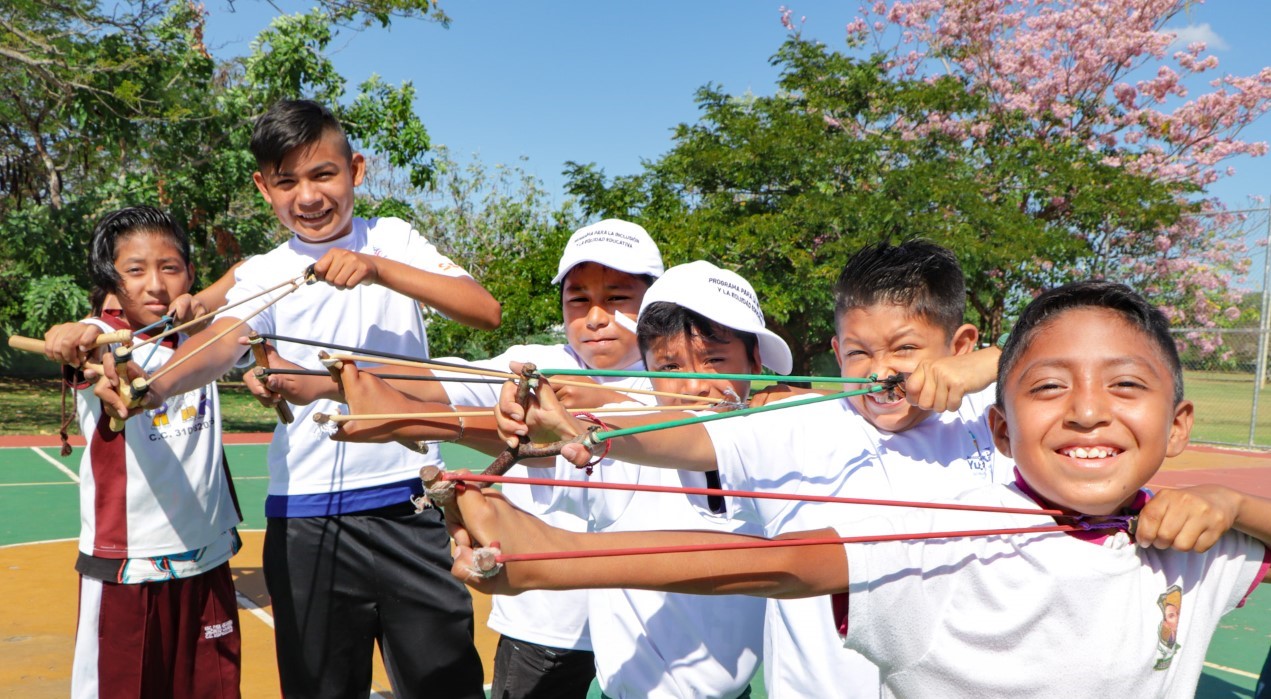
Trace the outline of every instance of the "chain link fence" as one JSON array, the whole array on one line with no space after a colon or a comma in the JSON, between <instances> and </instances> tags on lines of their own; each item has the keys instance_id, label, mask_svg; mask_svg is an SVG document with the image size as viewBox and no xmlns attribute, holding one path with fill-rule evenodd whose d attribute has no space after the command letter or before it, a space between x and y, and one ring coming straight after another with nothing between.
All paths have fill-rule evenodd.
<instances>
[{"instance_id":1,"label":"chain link fence","mask_svg":"<svg viewBox=\"0 0 1271 699\"><path fill-rule=\"evenodd\" d=\"M1271 262L1268 258L1268 246L1271 242L1271 207L1240 210L1238 220L1231 222L1228 234L1243 237L1247 247L1250 264L1246 277L1236 285L1241 296L1240 317L1223 328L1180 328L1174 330L1184 368L1186 397L1197 405L1191 442L1271 448L1271 390L1268 386L1268 363L1271 341Z\"/></svg>"}]
</instances>

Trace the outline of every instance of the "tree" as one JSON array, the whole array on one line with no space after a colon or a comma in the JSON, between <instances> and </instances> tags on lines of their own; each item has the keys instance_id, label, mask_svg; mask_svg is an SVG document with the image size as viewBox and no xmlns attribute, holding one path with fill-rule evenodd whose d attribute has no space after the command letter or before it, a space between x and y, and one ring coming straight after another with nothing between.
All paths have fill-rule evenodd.
<instances>
[{"instance_id":1,"label":"tree","mask_svg":"<svg viewBox=\"0 0 1271 699\"><path fill-rule=\"evenodd\" d=\"M413 220L449 256L460 261L503 305L503 322L496 331L480 331L435 315L428 326L433 356L456 355L475 360L495 356L514 344L563 342L560 296L552 282L564 244L581 223L570 201L553 209L541 182L516 166L497 165L491 168L474 161L461 168L443 146L435 154L440 176L434 200L418 202L413 209Z\"/></svg>"},{"instance_id":2,"label":"tree","mask_svg":"<svg viewBox=\"0 0 1271 699\"><path fill-rule=\"evenodd\" d=\"M701 256L736 269L757 286L772 329L790 342L800 371L826 346L831 329L829 289L845 257L862 245L883 238L927 237L955 249L967 273L971 318L992 338L1033 289L1092 274L1124 278L1168 302L1186 296L1206 302L1172 303L1170 312L1204 321L1226 297L1215 281L1240 269L1232 244L1192 225L1183 213L1215 204L1198 198L1218 162L1231 154L1264 149L1235 140L1236 132L1267 109L1271 72L1249 79L1225 78L1223 84L1242 88L1238 95L1218 88L1162 117L1142 103L1170 90L1167 79L1141 80L1132 101L1117 80L1161 55L1170 37L1158 30L1182 4L1155 3L1139 14L1116 2L1119 14L1102 18L1094 31L1071 23L1089 20L1088 4L1044 0L1028 11L1015 1L876 4L849 27L849 55L804 39L784 15L792 34L772 60L782 69L777 95L733 97L710 85L699 90L700 121L676 128L673 149L635 175L608 180L596 166L570 163L568 187L588 213L635 218L645 224L678 262ZM1202 71L1214 63L1193 46L1175 60ZM899 39L890 49L880 43L890 35ZM871 39L873 52L859 55ZM1200 257L1207 265L1183 264Z\"/></svg>"},{"instance_id":3,"label":"tree","mask_svg":"<svg viewBox=\"0 0 1271 699\"><path fill-rule=\"evenodd\" d=\"M106 210L141 203L163 206L185 223L196 246L196 265L202 283L212 280L242 256L267 249L278 237L276 221L249 184L255 165L247 149L252 122L276 98L313 97L333 106L358 147L373 150L407 172L415 185L427 185L433 175L427 132L411 108L413 89L409 83L395 88L372 76L349 100L345 83L324 53L335 33L346 26L389 25L394 19L421 18L444 23L449 20L426 0L326 0L308 13L277 18L253 43L250 55L223 61L212 58L203 43L204 8L188 0L142 0L124 5L100 5L86 1L12 0L0 16L0 203L0 325L10 331L20 325L29 332L66 319L64 297L70 282L86 288L83 252L94 221Z\"/></svg>"}]
</instances>

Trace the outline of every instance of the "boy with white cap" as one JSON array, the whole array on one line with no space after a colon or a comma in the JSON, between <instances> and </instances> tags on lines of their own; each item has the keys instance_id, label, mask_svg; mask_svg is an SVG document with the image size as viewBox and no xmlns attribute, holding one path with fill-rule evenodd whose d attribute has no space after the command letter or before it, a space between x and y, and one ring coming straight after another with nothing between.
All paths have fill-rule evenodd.
<instances>
[{"instance_id":1,"label":"boy with white cap","mask_svg":"<svg viewBox=\"0 0 1271 699\"><path fill-rule=\"evenodd\" d=\"M595 645L597 680L605 698L620 699L656 696L699 697L726 699L749 696L749 682L759 663L763 625L764 603L744 596L705 597L629 589L590 590L590 623ZM745 400L749 393L749 381L713 379L701 375L760 373L762 365L783 374L792 368L791 352L784 341L766 328L754 289L741 276L702 260L671 268L648 289L641 305L637 333L645 365L652 371L693 373L697 376L652 379L655 390L727 401ZM637 531L655 529L705 530L760 534L762 529L733 517L747 502L711 496L553 487L550 511L565 510L588 519L588 531ZM585 471L558 457L556 479L692 488L719 487L718 474L647 467L606 458ZM675 404L682 399L659 397L660 404Z\"/></svg>"},{"instance_id":2,"label":"boy with white cap","mask_svg":"<svg viewBox=\"0 0 1271 699\"><path fill-rule=\"evenodd\" d=\"M963 321L965 293L961 268L951 250L917 239L894 246L886 243L865 247L846 263L836 287L834 351L843 376L906 374L907 399L874 399L876 394L638 435L629 435L610 441L613 456L669 468L718 471L726 488L804 495L926 500L952 496L980 484L1009 480L1014 463L994 450L986 415L999 350L974 351L979 333ZM775 599L768 603L764 653L766 689L773 699L810 696L861 699L878 696L880 683L877 667L837 641L830 600L825 598ZM768 536L826 526L828 522L874 515L867 507L756 498L742 517L754 515ZM548 415L547 429L566 439L587 428L586 424L563 425ZM683 417L681 415L616 419L619 427ZM514 415L524 415L518 406L503 404Z\"/></svg>"},{"instance_id":3,"label":"boy with white cap","mask_svg":"<svg viewBox=\"0 0 1271 699\"><path fill-rule=\"evenodd\" d=\"M470 362L450 357L443 361L506 372L511 362L532 362L543 368L586 368L640 371L644 369L629 318L636 316L647 288L664 271L659 249L643 226L617 219L607 219L576 230L565 246L553 283L559 284L566 343L555 345L515 345L494 358ZM587 626L587 592L534 592L513 597L495 596L488 626L500 633L491 697L512 699L585 697L595 672ZM392 387L348 366L343 382L351 412L424 412L436 408L428 402L445 402L452 406L487 407L497 404L499 385L470 382L392 382ZM428 440L454 437L454 428L428 423L396 420L344 422L335 438L348 441ZM591 407L628 398L619 392L624 388L649 389L648 378L597 378L597 389L562 388L557 391L562 402L573 407ZM569 512L546 512L548 489L508 483L501 489L511 502L557 527L582 531L587 523ZM483 435L479 419L469 418L459 428L459 441L484 451L503 448L491 429ZM438 369L427 373L458 380L470 376ZM508 476L529 476L522 464L510 469Z\"/></svg>"}]
</instances>

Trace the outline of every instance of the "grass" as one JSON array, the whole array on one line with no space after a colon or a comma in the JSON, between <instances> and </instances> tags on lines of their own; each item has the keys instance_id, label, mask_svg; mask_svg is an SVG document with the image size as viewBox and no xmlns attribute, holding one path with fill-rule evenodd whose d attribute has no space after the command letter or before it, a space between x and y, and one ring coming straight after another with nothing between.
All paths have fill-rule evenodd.
<instances>
[{"instance_id":1,"label":"grass","mask_svg":"<svg viewBox=\"0 0 1271 699\"><path fill-rule=\"evenodd\" d=\"M19 379L0 377L0 415L5 416L0 422L0 435L56 435L61 422L60 382L53 379ZM259 404L247 391L241 382L222 382L219 387L224 429L228 432L271 432L276 424L275 412ZM67 393L68 410L73 409L73 396ZM70 433L78 433L77 425L72 425Z\"/></svg>"},{"instance_id":2,"label":"grass","mask_svg":"<svg viewBox=\"0 0 1271 699\"><path fill-rule=\"evenodd\" d=\"M1253 378L1251 374L1210 372L1185 372L1186 396L1196 404L1196 421L1192 442L1247 445L1249 441L1249 420L1252 406ZM0 435L55 435L60 424L60 389L58 381L50 379L20 379L0 377L0 413L6 417L0 424ZM225 431L230 432L271 432L277 422L273 411L259 405L240 382L224 381L219 385ZM1259 413L1254 442L1254 446L1271 447L1271 384L1259 394ZM827 383L816 387L832 390L842 390L842 385Z\"/></svg>"},{"instance_id":3,"label":"grass","mask_svg":"<svg viewBox=\"0 0 1271 699\"><path fill-rule=\"evenodd\" d=\"M1186 397L1195 403L1196 407L1192 441L1214 443L1248 445L1254 388L1253 373L1185 372ZM1258 392L1258 413L1253 442L1254 446L1271 447L1271 384Z\"/></svg>"}]
</instances>

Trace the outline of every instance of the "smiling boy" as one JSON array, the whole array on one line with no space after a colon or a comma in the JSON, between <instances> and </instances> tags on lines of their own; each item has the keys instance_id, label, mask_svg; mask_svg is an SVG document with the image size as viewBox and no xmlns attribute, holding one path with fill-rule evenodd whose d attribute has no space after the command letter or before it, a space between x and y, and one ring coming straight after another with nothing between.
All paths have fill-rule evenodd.
<instances>
[{"instance_id":1,"label":"smiling boy","mask_svg":"<svg viewBox=\"0 0 1271 699\"><path fill-rule=\"evenodd\" d=\"M480 661L472 644L471 596L437 572L449 567L449 541L438 512L416 512L409 498L419 491L417 470L437 457L412 453L395 444L337 444L328 439L310 420L312 412L336 409L334 401L319 400L297 409L294 423L277 427L270 447L264 570L275 616L275 638L282 689L286 697L343 697L364 695L370 686L372 649L378 641L396 696L482 697ZM257 120L250 145L260 170L253 175L255 186L293 236L274 250L243 262L226 300L232 304L296 276L309 267L322 283L302 287L214 342L215 336L266 305L264 299L231 309L180 349L173 361L189 356L185 363L151 383L146 404L219 378L245 353L239 339L253 331L424 357L429 354L421 303L465 324L489 329L499 324L500 305L476 282L404 221L394 218L363 219L353 215L354 191L366 173L364 157L353 152L342 128L330 111L315 102L283 99ZM276 347L281 357L308 369L322 369L311 346L282 342ZM118 397L102 396L117 412L126 413Z\"/></svg>"},{"instance_id":2,"label":"smiling boy","mask_svg":"<svg viewBox=\"0 0 1271 699\"><path fill-rule=\"evenodd\" d=\"M734 489L818 496L844 496L920 500L947 497L985 483L1009 481L1013 463L994 451L986 416L999 350L975 350L979 332L963 320L965 293L961 267L950 250L919 239L897 245L882 243L861 249L844 265L835 288L836 334L832 342L842 375L852 377L907 375L903 399L857 397L613 440L610 455L642 464L694 470L718 470L724 486ZM879 692L878 672L871 663L837 644L829 598L769 601L765 631L764 677L768 694L776 699L808 696L871 699ZM759 499L740 516L752 518L769 536L827 526L844 518L844 507L822 503ZM543 415L554 424L549 431L568 437L585 431L586 424ZM618 427L676 419L671 416L613 420ZM847 508L860 519L871 514L869 508ZM570 447L575 463L587 457L579 447ZM508 424L510 431L527 431L525 424Z\"/></svg>"},{"instance_id":3,"label":"smiling boy","mask_svg":"<svg viewBox=\"0 0 1271 699\"><path fill-rule=\"evenodd\" d=\"M645 291L664 270L660 251L648 232L636 223L608 218L575 230L564 247L553 282L559 285L565 344L512 346L496 357L475 361L447 357L443 361L506 373L512 362L532 362L541 368L644 369L635 335L628 326L639 310ZM495 596L487 625L500 634L490 696L495 699L585 698L596 671L588 625L586 593L543 592L520 597ZM449 371L393 368L393 373L417 373L453 379L447 382L382 380L348 363L342 381L350 413L413 413L443 410L448 406L489 409L498 399L500 385L461 381L471 375ZM470 416L459 422L452 420L346 421L334 438L344 441L419 441L450 439L492 454L504 449L491 419ZM557 389L560 400L571 407L590 407L628 399L621 389L650 389L649 379L634 377L601 378L592 387L564 386ZM582 531L587 523L568 511L548 511L544 489L509 483L502 490L511 501L555 526ZM525 465L514 466L507 475L528 476ZM332 382L319 378L319 390L330 390ZM275 384L279 389L290 390L282 381Z\"/></svg>"},{"instance_id":4,"label":"smiling boy","mask_svg":"<svg viewBox=\"0 0 1271 699\"><path fill-rule=\"evenodd\" d=\"M704 532L653 532L589 535L548 530L476 488L461 489L458 499L464 522L454 573L480 588L503 591L621 586L699 594L752 594L775 597L839 594L851 601L840 621L848 644L881 667L887 690L900 697L963 696L1193 696L1210 639L1222 615L1241 604L1254 585L1268 578L1271 502L1214 484L1151 494L1141 489L1167 456L1178 455L1187 444L1194 408L1182 398L1181 369L1165 316L1123 285L1098 281L1072 284L1044 293L1026 308L1005 347L999 372L998 398L990 413L995 444L1017 461L1018 481L969 491L955 500L962 505L1039 510L1034 514L922 510L882 517L868 526L870 532L916 533L1043 526L1052 510L1075 530L740 550L575 559L567 568L552 562L514 562L489 581L474 575L470 544L498 541L504 552L550 552L744 542L746 537ZM798 539L858 534L851 523L831 529L790 534ZM1161 647L1164 624L1174 626L1170 647ZM1167 598L1178 617L1170 620L1160 600Z\"/></svg>"},{"instance_id":5,"label":"smiling boy","mask_svg":"<svg viewBox=\"0 0 1271 699\"><path fill-rule=\"evenodd\" d=\"M735 698L749 696L749 684L761 656L764 601L735 595L707 598L650 591L620 589L591 591L588 599L590 630L595 641L597 680L604 698L627 699L655 696ZM666 393L736 402L749 398L750 381L710 377L714 374L756 374L765 366L780 374L790 373L791 353L785 342L765 327L757 296L745 278L703 260L670 268L645 292L636 331L645 365L654 371L686 374L651 379L653 388ZM653 528L760 533L760 528L734 516L750 504L733 498L615 490L596 490L558 486L544 489L550 498L549 510L564 510L586 519L588 531L636 531ZM556 461L555 476L557 480L697 488L721 486L717 474L647 467L605 458L584 470L562 458ZM686 398L658 397L659 405L687 405Z\"/></svg>"}]
</instances>

